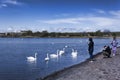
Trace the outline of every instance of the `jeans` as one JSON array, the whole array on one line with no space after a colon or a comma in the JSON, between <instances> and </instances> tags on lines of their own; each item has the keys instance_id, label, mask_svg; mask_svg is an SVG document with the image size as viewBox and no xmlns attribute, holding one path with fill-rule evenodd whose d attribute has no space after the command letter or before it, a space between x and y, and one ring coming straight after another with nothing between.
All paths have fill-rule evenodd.
<instances>
[{"instance_id":1,"label":"jeans","mask_svg":"<svg viewBox=\"0 0 120 80\"><path fill-rule=\"evenodd\" d=\"M93 59L93 48L89 49L89 51L90 59Z\"/></svg>"}]
</instances>

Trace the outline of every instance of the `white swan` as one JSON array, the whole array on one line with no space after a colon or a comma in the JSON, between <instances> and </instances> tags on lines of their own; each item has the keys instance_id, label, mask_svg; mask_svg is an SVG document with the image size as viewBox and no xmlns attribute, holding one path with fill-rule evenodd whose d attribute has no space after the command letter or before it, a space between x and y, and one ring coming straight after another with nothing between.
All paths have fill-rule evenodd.
<instances>
[{"instance_id":1,"label":"white swan","mask_svg":"<svg viewBox=\"0 0 120 80\"><path fill-rule=\"evenodd\" d=\"M47 58L46 56L45 61L48 61L49 59L48 52L47 54Z\"/></svg>"},{"instance_id":2,"label":"white swan","mask_svg":"<svg viewBox=\"0 0 120 80\"><path fill-rule=\"evenodd\" d=\"M59 51L59 55L61 55L65 53L65 48L62 48L64 49Z\"/></svg>"},{"instance_id":3,"label":"white swan","mask_svg":"<svg viewBox=\"0 0 120 80\"><path fill-rule=\"evenodd\" d=\"M36 52L34 57L32 56L27 57L27 60L30 61L35 61L37 58L37 54Z\"/></svg>"},{"instance_id":4,"label":"white swan","mask_svg":"<svg viewBox=\"0 0 120 80\"><path fill-rule=\"evenodd\" d=\"M68 48L67 44L65 47L66 48Z\"/></svg>"},{"instance_id":5,"label":"white swan","mask_svg":"<svg viewBox=\"0 0 120 80\"><path fill-rule=\"evenodd\" d=\"M71 52L72 57L77 57L78 52L77 51L77 50L72 49L72 54Z\"/></svg>"},{"instance_id":6,"label":"white swan","mask_svg":"<svg viewBox=\"0 0 120 80\"><path fill-rule=\"evenodd\" d=\"M50 54L50 57L53 58L57 58L58 56L59 49L58 51L57 49L57 54Z\"/></svg>"}]
</instances>

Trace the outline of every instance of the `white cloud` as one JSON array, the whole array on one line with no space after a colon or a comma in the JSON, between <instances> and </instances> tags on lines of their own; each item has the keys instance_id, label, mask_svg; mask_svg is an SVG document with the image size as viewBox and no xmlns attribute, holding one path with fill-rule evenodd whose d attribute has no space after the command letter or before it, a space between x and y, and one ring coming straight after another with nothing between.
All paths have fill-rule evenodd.
<instances>
[{"instance_id":1,"label":"white cloud","mask_svg":"<svg viewBox=\"0 0 120 80\"><path fill-rule=\"evenodd\" d=\"M65 19L61 19L49 20L44 21L40 20L38 21L41 22L51 24L62 24L60 23L65 24L63 23L68 24L74 24L78 23L76 20L76 18L63 18Z\"/></svg>"},{"instance_id":2,"label":"white cloud","mask_svg":"<svg viewBox=\"0 0 120 80\"><path fill-rule=\"evenodd\" d=\"M112 31L112 30L116 31L115 30L117 31L120 26L119 27L120 18L117 17L120 17L120 11L113 11L105 12L101 10L100 14L101 13L109 13L109 15L107 16L102 16L98 15L100 16L96 16L94 15L96 14L92 14L95 16L85 16L80 17L66 18L62 18L47 20L39 20L40 23L46 24L54 26L60 26L64 25L63 27L67 25L67 26L76 28L76 30L81 29L85 31L94 31L98 29L108 29Z\"/></svg>"},{"instance_id":3,"label":"white cloud","mask_svg":"<svg viewBox=\"0 0 120 80\"><path fill-rule=\"evenodd\" d=\"M90 23L98 25L103 26L110 26L115 24L115 23L120 21L119 19L112 18L102 17L90 17L85 19L87 20L85 21L89 20L89 22L92 22Z\"/></svg>"},{"instance_id":4,"label":"white cloud","mask_svg":"<svg viewBox=\"0 0 120 80\"><path fill-rule=\"evenodd\" d=\"M0 2L0 8L7 7L8 7L9 4L14 5L22 5L24 3L19 2L16 0L3 0L1 1Z\"/></svg>"},{"instance_id":5,"label":"white cloud","mask_svg":"<svg viewBox=\"0 0 120 80\"><path fill-rule=\"evenodd\" d=\"M85 17L71 18L57 19L53 20L55 19L51 20L41 21L40 19L40 23L41 22L49 24L79 24L84 23L85 24L89 23L90 24L94 24L104 26L109 26L119 22L120 20L115 18L101 17L97 17L93 16L91 17Z\"/></svg>"},{"instance_id":6,"label":"white cloud","mask_svg":"<svg viewBox=\"0 0 120 80\"><path fill-rule=\"evenodd\" d=\"M8 7L7 6L6 4L0 4L0 8L4 7Z\"/></svg>"},{"instance_id":7,"label":"white cloud","mask_svg":"<svg viewBox=\"0 0 120 80\"><path fill-rule=\"evenodd\" d=\"M116 11L109 11L110 14L115 16L119 18L120 18L120 10Z\"/></svg>"},{"instance_id":8,"label":"white cloud","mask_svg":"<svg viewBox=\"0 0 120 80\"><path fill-rule=\"evenodd\" d=\"M107 13L103 10L99 9L93 9L93 11L94 11L101 14L105 14Z\"/></svg>"},{"instance_id":9,"label":"white cloud","mask_svg":"<svg viewBox=\"0 0 120 80\"><path fill-rule=\"evenodd\" d=\"M17 5L21 5L23 3L21 3L16 0L4 0L3 3L8 4Z\"/></svg>"},{"instance_id":10,"label":"white cloud","mask_svg":"<svg viewBox=\"0 0 120 80\"><path fill-rule=\"evenodd\" d=\"M103 14L105 14L105 11L101 10L99 10L96 12Z\"/></svg>"}]
</instances>

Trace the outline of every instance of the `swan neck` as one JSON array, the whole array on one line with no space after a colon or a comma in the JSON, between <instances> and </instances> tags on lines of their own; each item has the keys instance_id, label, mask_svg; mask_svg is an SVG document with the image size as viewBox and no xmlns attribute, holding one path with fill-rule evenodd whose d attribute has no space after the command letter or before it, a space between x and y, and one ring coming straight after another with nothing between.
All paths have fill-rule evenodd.
<instances>
[{"instance_id":1,"label":"swan neck","mask_svg":"<svg viewBox=\"0 0 120 80\"><path fill-rule=\"evenodd\" d=\"M58 49L57 52L57 56L59 52L59 51Z\"/></svg>"},{"instance_id":2,"label":"swan neck","mask_svg":"<svg viewBox=\"0 0 120 80\"><path fill-rule=\"evenodd\" d=\"M35 53L35 59L37 57L37 53Z\"/></svg>"},{"instance_id":3,"label":"swan neck","mask_svg":"<svg viewBox=\"0 0 120 80\"><path fill-rule=\"evenodd\" d=\"M74 49L72 49L72 52L74 52Z\"/></svg>"},{"instance_id":4,"label":"swan neck","mask_svg":"<svg viewBox=\"0 0 120 80\"><path fill-rule=\"evenodd\" d=\"M48 55L47 53L47 57L48 59Z\"/></svg>"}]
</instances>

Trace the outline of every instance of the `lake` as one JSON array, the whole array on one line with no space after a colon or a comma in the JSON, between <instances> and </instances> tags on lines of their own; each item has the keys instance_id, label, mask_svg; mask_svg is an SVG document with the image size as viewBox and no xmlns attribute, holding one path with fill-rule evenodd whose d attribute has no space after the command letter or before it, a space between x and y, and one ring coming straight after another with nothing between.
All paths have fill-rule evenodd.
<instances>
[{"instance_id":1,"label":"lake","mask_svg":"<svg viewBox=\"0 0 120 80\"><path fill-rule=\"evenodd\" d=\"M0 38L0 80L34 80L41 77L44 77L54 72L73 65L77 64L86 60L89 56L87 50L88 46L87 44L88 38ZM94 40L95 46L94 54L95 54L101 51L104 45L110 45L110 43L112 39L110 38L96 38L92 40ZM49 61L45 61L46 54L48 53L48 55L53 54L53 53L56 54L57 52L57 50L63 50L61 49L65 48L65 53L57 58L50 58L50 60ZM35 53L37 53L37 57L36 61L28 61L27 58L29 56L34 56ZM77 50L78 54L76 57L72 57L71 55L72 49L73 49Z\"/></svg>"}]
</instances>

